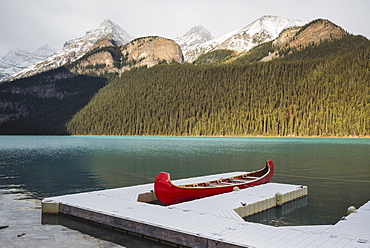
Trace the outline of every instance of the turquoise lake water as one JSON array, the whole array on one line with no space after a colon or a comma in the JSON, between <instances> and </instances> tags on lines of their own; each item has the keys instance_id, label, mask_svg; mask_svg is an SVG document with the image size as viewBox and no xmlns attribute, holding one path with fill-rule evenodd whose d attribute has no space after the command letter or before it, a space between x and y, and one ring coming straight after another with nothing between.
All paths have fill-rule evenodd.
<instances>
[{"instance_id":1,"label":"turquoise lake water","mask_svg":"<svg viewBox=\"0 0 370 248\"><path fill-rule=\"evenodd\" d=\"M272 225L299 225L334 224L345 214L348 207L352 205L359 207L370 199L370 139L346 138L233 138L219 137L215 138L197 137L103 137L55 136L0 136L0 186L2 190L15 194L22 195L22 199L40 200L46 197L147 183L152 182L159 171L171 172L171 179L175 179L233 171L250 171L260 169L267 160L273 160L275 165L275 174L272 180L274 182L303 185L308 185L309 196L286 207L288 208L246 219Z\"/></svg>"}]
</instances>

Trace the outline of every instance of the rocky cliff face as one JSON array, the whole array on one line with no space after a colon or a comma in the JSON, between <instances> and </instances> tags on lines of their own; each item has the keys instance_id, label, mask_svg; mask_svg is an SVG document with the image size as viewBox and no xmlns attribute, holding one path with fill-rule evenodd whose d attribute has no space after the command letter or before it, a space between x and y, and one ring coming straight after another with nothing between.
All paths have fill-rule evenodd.
<instances>
[{"instance_id":1,"label":"rocky cliff face","mask_svg":"<svg viewBox=\"0 0 370 248\"><path fill-rule=\"evenodd\" d=\"M127 53L128 61L137 61L136 66L144 66L151 67L163 61L170 63L172 62L183 63L183 57L182 52L178 44L171 40L159 37L153 36L155 37L149 37L141 38L137 39L123 47L122 46L121 53L126 55Z\"/></svg>"},{"instance_id":2,"label":"rocky cliff face","mask_svg":"<svg viewBox=\"0 0 370 248\"><path fill-rule=\"evenodd\" d=\"M280 36L273 42L273 46L277 48L282 48L286 47L298 49L305 47L312 44L318 44L326 40L339 39L348 34L342 28L327 20L321 19L317 19L304 26L300 28L294 28L286 30L280 34Z\"/></svg>"},{"instance_id":3,"label":"rocky cliff face","mask_svg":"<svg viewBox=\"0 0 370 248\"><path fill-rule=\"evenodd\" d=\"M263 62L267 61L284 56L284 50L290 53L294 50L300 50L304 48L309 45L315 45L319 44L324 41L338 39L342 38L344 36L348 35L348 33L340 27L336 25L328 20L322 19L317 19L301 27L293 27L282 31L278 38L276 38L272 43L272 47L276 50L261 60Z\"/></svg>"},{"instance_id":4,"label":"rocky cliff face","mask_svg":"<svg viewBox=\"0 0 370 248\"><path fill-rule=\"evenodd\" d=\"M125 71L129 70L136 67L151 67L160 63L170 63L174 62L179 63L184 63L182 52L178 44L171 40L155 36L149 37L139 38L121 47L106 47L98 49L88 54L72 65L70 71L80 74L86 74L93 73L97 74L108 73L116 73L120 74Z\"/></svg>"}]
</instances>

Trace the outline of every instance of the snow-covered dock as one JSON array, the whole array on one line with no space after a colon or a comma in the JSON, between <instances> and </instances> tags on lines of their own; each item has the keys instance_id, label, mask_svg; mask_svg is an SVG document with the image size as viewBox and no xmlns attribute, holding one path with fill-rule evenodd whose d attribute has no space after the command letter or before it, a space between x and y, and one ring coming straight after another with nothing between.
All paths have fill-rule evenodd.
<instances>
[{"instance_id":1,"label":"snow-covered dock","mask_svg":"<svg viewBox=\"0 0 370 248\"><path fill-rule=\"evenodd\" d=\"M242 217L266 210L304 196L308 194L306 186L281 184L277 183L269 183L238 191L168 206L162 206L144 202L154 200L153 184L149 184L106 190L47 198L42 201L42 212L47 213L60 213L73 216L155 240L190 247L319 247L370 247L370 202L361 207L358 212L347 216L345 220L339 221L336 225L292 227L276 227L243 221ZM173 181L177 184L193 183L208 180L214 180L223 177L229 177L241 174L241 171Z\"/></svg>"}]
</instances>

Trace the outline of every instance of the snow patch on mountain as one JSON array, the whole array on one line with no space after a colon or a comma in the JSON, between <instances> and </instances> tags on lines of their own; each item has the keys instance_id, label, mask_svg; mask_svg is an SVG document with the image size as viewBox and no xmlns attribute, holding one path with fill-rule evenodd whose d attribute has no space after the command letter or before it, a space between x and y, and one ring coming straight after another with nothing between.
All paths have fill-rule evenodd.
<instances>
[{"instance_id":1,"label":"snow patch on mountain","mask_svg":"<svg viewBox=\"0 0 370 248\"><path fill-rule=\"evenodd\" d=\"M8 54L0 58L0 81L29 67L45 59L57 51L55 49L47 44L37 49L35 52L31 52L24 50L17 49L9 51Z\"/></svg>"},{"instance_id":2,"label":"snow patch on mountain","mask_svg":"<svg viewBox=\"0 0 370 248\"><path fill-rule=\"evenodd\" d=\"M10 77L6 80L12 80L33 75L59 67L67 63L75 61L80 58L96 46L96 45L103 40L108 41L103 45L115 45L120 46L126 44L134 38L131 36L123 29L121 27L110 20L104 20L98 28L88 31L87 31L85 35L79 38L73 39L65 42L63 49L55 53L51 56L40 62L30 67L29 67Z\"/></svg>"},{"instance_id":3,"label":"snow patch on mountain","mask_svg":"<svg viewBox=\"0 0 370 248\"><path fill-rule=\"evenodd\" d=\"M278 37L279 33L286 28L297 26L302 26L306 24L306 21L296 20L292 21L286 18L268 15L260 18L241 29L229 32L206 42L194 46L184 52L184 58L186 62L192 62L197 59L200 55L208 52L212 50L223 49L227 49L234 50L238 52L242 52L247 51L259 44L270 41Z\"/></svg>"},{"instance_id":4,"label":"snow patch on mountain","mask_svg":"<svg viewBox=\"0 0 370 248\"><path fill-rule=\"evenodd\" d=\"M195 46L201 44L210 40L213 38L210 32L202 26L198 25L190 29L186 34L181 37L175 38L174 41L179 45L182 50L183 53L185 53L190 49Z\"/></svg>"},{"instance_id":5,"label":"snow patch on mountain","mask_svg":"<svg viewBox=\"0 0 370 248\"><path fill-rule=\"evenodd\" d=\"M72 46L79 46L79 48L83 49L90 48L88 47L97 41L97 40L106 36L107 35L111 34L117 46L121 46L130 42L133 38L123 29L117 24L112 21L107 19L102 22L98 28L91 30L86 32L85 36L78 38L72 39L64 43L64 48Z\"/></svg>"},{"instance_id":6,"label":"snow patch on mountain","mask_svg":"<svg viewBox=\"0 0 370 248\"><path fill-rule=\"evenodd\" d=\"M35 56L26 51L18 50L12 51L7 55L0 59L0 79L7 77L5 80L12 80L33 75L62 66L63 65L77 60L93 49L97 47L113 45L120 46L127 44L134 39L127 32L118 25L109 20L104 20L98 28L87 31L84 36L65 42L64 47L59 51L54 53L54 50L46 47L37 52L37 59L27 59ZM283 29L295 26L302 26L308 22L297 20L291 21L285 18L274 16L264 16L239 30L235 30L214 38L209 31L200 25L192 28L183 36L173 39L181 46L185 62L192 62L197 59L200 55L213 50L222 49L227 49L234 50L240 53L248 50L259 44L275 39Z\"/></svg>"}]
</instances>

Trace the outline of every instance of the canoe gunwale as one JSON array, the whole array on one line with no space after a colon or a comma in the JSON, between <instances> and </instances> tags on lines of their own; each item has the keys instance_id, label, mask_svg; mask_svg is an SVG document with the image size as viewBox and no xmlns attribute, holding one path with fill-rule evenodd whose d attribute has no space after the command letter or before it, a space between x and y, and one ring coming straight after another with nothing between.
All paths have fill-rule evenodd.
<instances>
[{"instance_id":1,"label":"canoe gunwale","mask_svg":"<svg viewBox=\"0 0 370 248\"><path fill-rule=\"evenodd\" d=\"M219 194L230 192L234 190L239 190L269 182L273 176L274 172L274 167L273 163L270 159L263 168L259 170L238 175L232 177L224 178L203 182L180 185L173 184L170 178L170 174L165 172L160 172L157 176L154 183L154 191L158 200L165 204L169 205L206 197ZM245 182L239 182L242 180L247 179L247 177L251 177L256 178L251 180L245 180ZM232 182L232 180L241 180L238 182ZM210 184L210 186L206 186L206 184Z\"/></svg>"},{"instance_id":2,"label":"canoe gunwale","mask_svg":"<svg viewBox=\"0 0 370 248\"><path fill-rule=\"evenodd\" d=\"M266 164L265 167L257 171L250 172L240 175L232 177L225 178L221 178L217 180L189 184L179 185L174 184L170 179L169 183L173 186L177 188L184 189L209 189L214 187L217 188L227 187L236 186L240 186L253 183L254 182L258 181L269 175L271 168ZM266 170L267 167L267 171L263 175L252 180L245 180L245 182L238 182L222 185L223 180L228 180L233 181L234 179L237 180L244 180L242 179L235 179L237 176L237 178L249 175L252 173L258 173L263 171ZM209 186L195 186L193 185L202 184L207 184L207 182ZM212 183L217 182L217 185Z\"/></svg>"}]
</instances>

